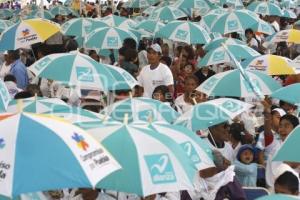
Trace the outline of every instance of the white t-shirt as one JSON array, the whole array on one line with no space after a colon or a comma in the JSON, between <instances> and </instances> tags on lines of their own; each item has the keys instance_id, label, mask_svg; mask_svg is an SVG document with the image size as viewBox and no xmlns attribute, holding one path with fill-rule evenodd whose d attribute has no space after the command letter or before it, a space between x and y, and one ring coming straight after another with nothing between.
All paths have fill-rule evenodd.
<instances>
[{"instance_id":1,"label":"white t-shirt","mask_svg":"<svg viewBox=\"0 0 300 200\"><path fill-rule=\"evenodd\" d=\"M205 138L205 139L207 142L209 146L212 150L216 150L220 152L226 159L232 163L233 163L234 159L235 161L234 155L234 151L230 143L226 142L224 142L225 144L223 148L217 148L213 145L211 143L208 139L209 138Z\"/></svg>"},{"instance_id":2,"label":"white t-shirt","mask_svg":"<svg viewBox=\"0 0 300 200\"><path fill-rule=\"evenodd\" d=\"M173 76L171 71L168 66L165 65L161 63L154 69L150 69L150 65L145 66L141 71L138 77L137 78L139 85L144 88L144 92L143 97L147 97L151 98L154 90L157 86L163 85L167 86L175 84L174 83Z\"/></svg>"},{"instance_id":3,"label":"white t-shirt","mask_svg":"<svg viewBox=\"0 0 300 200\"><path fill-rule=\"evenodd\" d=\"M179 113L183 114L184 113L191 109L193 106L193 105L184 101L184 95L180 95L180 96L176 98L175 102L174 102L176 107L177 107Z\"/></svg>"},{"instance_id":4,"label":"white t-shirt","mask_svg":"<svg viewBox=\"0 0 300 200\"><path fill-rule=\"evenodd\" d=\"M255 38L251 38L251 39L248 44L250 47L257 47L258 49L258 43L256 39Z\"/></svg>"},{"instance_id":5,"label":"white t-shirt","mask_svg":"<svg viewBox=\"0 0 300 200\"><path fill-rule=\"evenodd\" d=\"M4 62L1 67L0 70L0 79L4 80L4 77L10 73L11 65L6 65L5 62Z\"/></svg>"}]
</instances>

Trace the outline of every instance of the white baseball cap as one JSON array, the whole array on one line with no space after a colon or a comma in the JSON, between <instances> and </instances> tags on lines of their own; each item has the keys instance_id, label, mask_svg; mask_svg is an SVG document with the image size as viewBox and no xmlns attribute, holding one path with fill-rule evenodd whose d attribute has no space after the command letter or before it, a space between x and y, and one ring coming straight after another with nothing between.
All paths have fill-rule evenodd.
<instances>
[{"instance_id":1,"label":"white baseball cap","mask_svg":"<svg viewBox=\"0 0 300 200\"><path fill-rule=\"evenodd\" d=\"M152 44L148 49L151 49L155 51L156 52L161 54L162 52L162 50L159 44L155 43L156 44Z\"/></svg>"}]
</instances>

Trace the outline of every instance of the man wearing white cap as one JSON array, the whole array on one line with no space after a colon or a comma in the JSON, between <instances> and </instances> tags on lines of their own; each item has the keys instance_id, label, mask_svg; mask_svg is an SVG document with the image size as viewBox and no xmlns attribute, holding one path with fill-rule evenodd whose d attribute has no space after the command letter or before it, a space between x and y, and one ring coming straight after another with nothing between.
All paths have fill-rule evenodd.
<instances>
[{"instance_id":1,"label":"man wearing white cap","mask_svg":"<svg viewBox=\"0 0 300 200\"><path fill-rule=\"evenodd\" d=\"M164 65L165 64L160 63L160 60L162 52L161 47L157 44L152 44L147 50L147 56L149 65L145 66L141 71L138 77L137 77L140 88L140 94L143 94L144 97L148 97L151 98L154 90L157 86L164 85L168 87L171 94L173 94L174 90L174 81L172 73L168 66Z\"/></svg>"}]
</instances>

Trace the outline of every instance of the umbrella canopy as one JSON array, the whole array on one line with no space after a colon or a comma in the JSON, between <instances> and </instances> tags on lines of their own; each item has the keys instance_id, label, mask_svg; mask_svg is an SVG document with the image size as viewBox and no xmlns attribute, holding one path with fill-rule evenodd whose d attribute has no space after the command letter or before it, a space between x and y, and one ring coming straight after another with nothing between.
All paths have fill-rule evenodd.
<instances>
[{"instance_id":1,"label":"umbrella canopy","mask_svg":"<svg viewBox=\"0 0 300 200\"><path fill-rule=\"evenodd\" d=\"M162 28L156 34L157 37L161 37L167 39L177 42L183 42L189 44L205 44L209 43L210 39L209 35L206 30L199 25L195 23L186 21L172 21Z\"/></svg>"},{"instance_id":2,"label":"umbrella canopy","mask_svg":"<svg viewBox=\"0 0 300 200\"><path fill-rule=\"evenodd\" d=\"M86 37L86 41L85 43L86 47L90 48L105 49L118 49L122 47L123 43L123 41L127 38L131 38L138 42L137 38L131 31L119 28L113 27L108 27L104 28L99 28L93 31Z\"/></svg>"},{"instance_id":3,"label":"umbrella canopy","mask_svg":"<svg viewBox=\"0 0 300 200\"><path fill-rule=\"evenodd\" d=\"M149 19L152 20L158 20L166 22L174 21L173 20L185 17L187 17L187 16L184 12L177 8L173 6L165 6L156 9L150 14Z\"/></svg>"},{"instance_id":4,"label":"umbrella canopy","mask_svg":"<svg viewBox=\"0 0 300 200\"><path fill-rule=\"evenodd\" d=\"M300 138L300 126L297 126L287 137L284 141L280 148L274 156L273 159L273 161L279 161L296 162L300 162L300 155L294 152L298 152L299 148L299 142L298 142Z\"/></svg>"},{"instance_id":5,"label":"umbrella canopy","mask_svg":"<svg viewBox=\"0 0 300 200\"><path fill-rule=\"evenodd\" d=\"M269 75L282 75L295 74L296 72L295 68L293 68L292 64L292 60L289 59L285 57L268 54L264 55L262 55L254 58L250 58L246 60L242 63L242 66L247 69L254 70L258 70L263 72Z\"/></svg>"},{"instance_id":6,"label":"umbrella canopy","mask_svg":"<svg viewBox=\"0 0 300 200\"><path fill-rule=\"evenodd\" d=\"M13 25L13 23L11 21L7 20L0 20L0 32L6 31L5 30L9 27Z\"/></svg>"},{"instance_id":7,"label":"umbrella canopy","mask_svg":"<svg viewBox=\"0 0 300 200\"><path fill-rule=\"evenodd\" d=\"M77 51L74 52L66 53L51 54L39 60L29 67L29 70L33 72L36 76L58 81L59 82L68 85L72 87L78 87L82 89L87 89L102 90L106 91L111 90L126 89L130 89L136 85L136 81L129 73L122 69L114 69L101 64L97 62L88 56Z\"/></svg>"},{"instance_id":8,"label":"umbrella canopy","mask_svg":"<svg viewBox=\"0 0 300 200\"><path fill-rule=\"evenodd\" d=\"M288 195L278 194L270 194L272 195L268 195L261 197L260 197L255 200L295 200L299 199L295 196Z\"/></svg>"},{"instance_id":9,"label":"umbrella canopy","mask_svg":"<svg viewBox=\"0 0 300 200\"><path fill-rule=\"evenodd\" d=\"M222 14L226 14L227 12L227 10L222 8L216 8L218 9L214 9L208 12L206 15L201 18L200 25L204 27L206 30L210 30L212 25L218 17L222 15Z\"/></svg>"},{"instance_id":10,"label":"umbrella canopy","mask_svg":"<svg viewBox=\"0 0 300 200\"><path fill-rule=\"evenodd\" d=\"M132 29L136 24L136 22L130 19L124 17L120 17L115 15L109 15L105 17L100 19L100 21L101 21L112 27L116 27L124 29Z\"/></svg>"},{"instance_id":11,"label":"umbrella canopy","mask_svg":"<svg viewBox=\"0 0 300 200\"><path fill-rule=\"evenodd\" d=\"M143 20L145 21L141 21L136 27L136 29L142 29L151 33L154 34L166 25L161 22L156 21L158 20Z\"/></svg>"},{"instance_id":12,"label":"umbrella canopy","mask_svg":"<svg viewBox=\"0 0 300 200\"><path fill-rule=\"evenodd\" d=\"M198 61L198 67L207 66L216 64L227 63L231 62L231 59L226 49L222 46L208 52L203 58ZM256 57L260 55L257 51L253 50L252 48L245 45L232 44L230 45L226 45L227 48L230 53L235 56L236 59L239 60L249 58Z\"/></svg>"},{"instance_id":13,"label":"umbrella canopy","mask_svg":"<svg viewBox=\"0 0 300 200\"><path fill-rule=\"evenodd\" d=\"M156 9L158 8L155 6L151 6L147 8L141 13L148 15L149 15Z\"/></svg>"},{"instance_id":14,"label":"umbrella canopy","mask_svg":"<svg viewBox=\"0 0 300 200\"><path fill-rule=\"evenodd\" d=\"M179 0L178 2L177 0L174 6L180 8L192 8L202 10L210 10L212 8L212 4L209 1L205 0Z\"/></svg>"},{"instance_id":15,"label":"umbrella canopy","mask_svg":"<svg viewBox=\"0 0 300 200\"><path fill-rule=\"evenodd\" d=\"M0 82L0 112L2 111L6 111L7 108L10 100L11 100L11 98L7 88L5 84L1 79Z\"/></svg>"},{"instance_id":16,"label":"umbrella canopy","mask_svg":"<svg viewBox=\"0 0 300 200\"><path fill-rule=\"evenodd\" d=\"M244 6L242 1L240 0L220 0L220 3L223 7L223 5L227 5L231 6L235 8L243 8Z\"/></svg>"},{"instance_id":17,"label":"umbrella canopy","mask_svg":"<svg viewBox=\"0 0 300 200\"><path fill-rule=\"evenodd\" d=\"M40 115L25 113L21 113L9 117L0 121L0 133L1 149L0 153L2 166L1 173L2 178L0 184L0 194L5 196L14 197L20 194L41 191L45 191L66 188L89 187L94 187L102 178L121 168L118 164L99 143L88 134L81 129L68 123Z\"/></svg>"},{"instance_id":18,"label":"umbrella canopy","mask_svg":"<svg viewBox=\"0 0 300 200\"><path fill-rule=\"evenodd\" d=\"M267 35L271 35L275 33L274 28L273 29L272 25L261 19L258 19L258 23L257 23L250 27L252 29L257 32L266 34Z\"/></svg>"},{"instance_id":19,"label":"umbrella canopy","mask_svg":"<svg viewBox=\"0 0 300 200\"><path fill-rule=\"evenodd\" d=\"M73 36L84 37L86 36L95 29L100 28L107 27L109 26L105 23L99 20L95 20L92 18L74 18L64 23L61 27L61 32L65 35L69 35Z\"/></svg>"},{"instance_id":20,"label":"umbrella canopy","mask_svg":"<svg viewBox=\"0 0 300 200\"><path fill-rule=\"evenodd\" d=\"M205 141L203 140L199 137L192 131L182 126L172 125L162 122L153 122L148 125L148 126L156 131L169 137L173 139L176 143L180 145L197 168L199 170L210 168L215 166L213 162L213 158L212 151Z\"/></svg>"},{"instance_id":21,"label":"umbrella canopy","mask_svg":"<svg viewBox=\"0 0 300 200\"><path fill-rule=\"evenodd\" d=\"M258 14L265 15L263 16L268 15L279 16L280 18L283 14L283 13L280 7L277 5L273 3L262 1L256 1L252 3L246 8Z\"/></svg>"},{"instance_id":22,"label":"umbrella canopy","mask_svg":"<svg viewBox=\"0 0 300 200\"><path fill-rule=\"evenodd\" d=\"M38 9L40 10L34 10L32 11L28 14L24 16L24 19L42 18L50 20L54 18L54 16L50 11L42 9Z\"/></svg>"},{"instance_id":23,"label":"umbrella canopy","mask_svg":"<svg viewBox=\"0 0 300 200\"><path fill-rule=\"evenodd\" d=\"M68 7L59 5L60 6L54 6L54 7L50 9L51 14L55 16L56 15L63 15L65 16L71 14L75 14L75 11Z\"/></svg>"},{"instance_id":24,"label":"umbrella canopy","mask_svg":"<svg viewBox=\"0 0 300 200\"><path fill-rule=\"evenodd\" d=\"M292 104L300 104L300 95L298 91L300 91L300 83L296 83L296 84L289 85L285 87L279 89L271 94L271 97L274 98L282 100L286 102L288 102Z\"/></svg>"},{"instance_id":25,"label":"umbrella canopy","mask_svg":"<svg viewBox=\"0 0 300 200\"><path fill-rule=\"evenodd\" d=\"M214 22L211 27L211 31L214 32L219 32L223 34L226 34L236 32L244 32L247 28L251 28L253 26L258 23L258 18L256 14L250 11L243 9L241 10L230 10L226 13L219 16Z\"/></svg>"},{"instance_id":26,"label":"umbrella canopy","mask_svg":"<svg viewBox=\"0 0 300 200\"><path fill-rule=\"evenodd\" d=\"M2 19L6 19L11 17L14 16L13 10L9 9L0 9L0 18Z\"/></svg>"},{"instance_id":27,"label":"umbrella canopy","mask_svg":"<svg viewBox=\"0 0 300 200\"><path fill-rule=\"evenodd\" d=\"M231 38L222 37L218 37L214 39L206 45L204 46L204 50L206 51L210 51L221 46L222 44L229 45L234 44L245 45L247 44L243 41L237 39Z\"/></svg>"},{"instance_id":28,"label":"umbrella canopy","mask_svg":"<svg viewBox=\"0 0 300 200\"><path fill-rule=\"evenodd\" d=\"M271 77L265 74L258 71L246 71L246 74L251 82L256 88L255 92L249 83L243 76L237 68L236 70L232 70L220 73L217 74L209 78L200 85L196 90L197 90L206 94L209 96L220 96L243 97L257 97L256 91L257 91L264 95L269 95L281 87L280 84Z\"/></svg>"},{"instance_id":29,"label":"umbrella canopy","mask_svg":"<svg viewBox=\"0 0 300 200\"><path fill-rule=\"evenodd\" d=\"M284 30L277 32L274 34L266 38L267 42L271 43L286 42L300 44L300 30L292 29L288 29L290 30Z\"/></svg>"},{"instance_id":30,"label":"umbrella canopy","mask_svg":"<svg viewBox=\"0 0 300 200\"><path fill-rule=\"evenodd\" d=\"M19 48L24 48L36 43L41 42L43 42L50 37L56 33L60 31L60 29L59 25L55 23L45 19L41 19L37 18L38 19L34 19L24 20L10 27L5 31L1 34L0 45L0 49L3 50L15 50ZM47 27L47 29L44 28Z\"/></svg>"},{"instance_id":31,"label":"umbrella canopy","mask_svg":"<svg viewBox=\"0 0 300 200\"><path fill-rule=\"evenodd\" d=\"M105 108L101 113L101 114L110 116L113 119L122 122L127 114L129 122L140 121L165 121L171 123L175 121L179 117L179 113L178 113L170 106L159 101L148 98L141 97L137 98L129 98L115 103Z\"/></svg>"},{"instance_id":32,"label":"umbrella canopy","mask_svg":"<svg viewBox=\"0 0 300 200\"><path fill-rule=\"evenodd\" d=\"M127 7L132 8L146 8L155 4L160 1L158 0L129 0L131 1L127 2Z\"/></svg>"},{"instance_id":33,"label":"umbrella canopy","mask_svg":"<svg viewBox=\"0 0 300 200\"><path fill-rule=\"evenodd\" d=\"M116 124L118 125L102 126L87 131L100 142L117 160L122 165L122 169L103 180L96 187L112 190L138 194L140 196L146 196L163 192L170 192L182 190L188 190L193 188L192 183L196 174L196 168L181 147L170 138L151 129L145 126L145 127L130 125ZM131 184L128 184L128 180L131 180Z\"/></svg>"},{"instance_id":34,"label":"umbrella canopy","mask_svg":"<svg viewBox=\"0 0 300 200\"><path fill-rule=\"evenodd\" d=\"M9 113L17 113L21 111L40 114L48 112L52 112L54 110L59 110L63 109L64 110L69 108L69 106L63 101L59 99L55 98L31 97L33 98L20 99L18 100L12 100L9 104L7 111Z\"/></svg>"},{"instance_id":35,"label":"umbrella canopy","mask_svg":"<svg viewBox=\"0 0 300 200\"><path fill-rule=\"evenodd\" d=\"M283 17L293 19L297 19L297 16L294 11L288 9L284 9L283 12Z\"/></svg>"},{"instance_id":36,"label":"umbrella canopy","mask_svg":"<svg viewBox=\"0 0 300 200\"><path fill-rule=\"evenodd\" d=\"M180 116L175 122L176 125L182 125L188 128L193 131L203 130L214 125L216 125L234 118L243 112L249 110L253 105L238 100L227 98L218 98L220 99L211 100L203 103L197 104L191 109L187 112Z\"/></svg>"}]
</instances>

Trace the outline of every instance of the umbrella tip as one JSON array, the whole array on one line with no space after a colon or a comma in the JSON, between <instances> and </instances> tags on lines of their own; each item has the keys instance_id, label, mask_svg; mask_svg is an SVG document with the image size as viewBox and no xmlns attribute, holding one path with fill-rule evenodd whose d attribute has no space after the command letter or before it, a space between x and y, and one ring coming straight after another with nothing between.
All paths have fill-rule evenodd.
<instances>
[{"instance_id":1,"label":"umbrella tip","mask_svg":"<svg viewBox=\"0 0 300 200\"><path fill-rule=\"evenodd\" d=\"M128 113L125 113L124 117L123 122L125 125L128 125Z\"/></svg>"}]
</instances>

